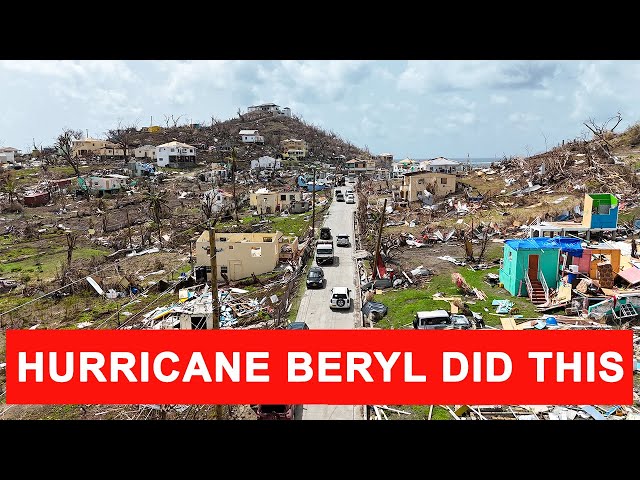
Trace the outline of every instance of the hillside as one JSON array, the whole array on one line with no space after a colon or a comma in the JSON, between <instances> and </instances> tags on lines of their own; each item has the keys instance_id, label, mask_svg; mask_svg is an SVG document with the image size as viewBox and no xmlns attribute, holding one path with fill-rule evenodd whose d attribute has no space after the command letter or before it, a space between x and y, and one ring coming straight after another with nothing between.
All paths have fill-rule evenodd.
<instances>
[{"instance_id":1,"label":"hillside","mask_svg":"<svg viewBox=\"0 0 640 480\"><path fill-rule=\"evenodd\" d=\"M238 162L246 162L264 155L275 156L281 152L281 141L287 139L301 139L306 141L308 148L307 159L312 160L328 160L333 156L344 155L347 160L365 152L334 132L324 130L319 127L306 122L302 118L295 116L289 117L281 115L275 116L270 113L258 112L251 112L223 121L213 118L208 125L193 126L189 125L164 126L159 132L151 133L146 131L132 132L128 137L129 145L133 147L146 144L157 145L174 140L197 146L201 160L221 160L228 156L228 147L236 147ZM239 131L246 129L257 129L265 140L265 145L245 144L240 141ZM215 147L210 153L208 147ZM109 138L115 141L117 136Z\"/></svg>"}]
</instances>

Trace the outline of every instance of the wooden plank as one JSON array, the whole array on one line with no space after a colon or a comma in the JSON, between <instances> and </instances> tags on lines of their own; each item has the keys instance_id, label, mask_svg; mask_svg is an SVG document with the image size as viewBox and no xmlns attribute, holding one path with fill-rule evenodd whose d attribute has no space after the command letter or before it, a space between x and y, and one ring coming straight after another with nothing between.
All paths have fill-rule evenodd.
<instances>
[{"instance_id":1,"label":"wooden plank","mask_svg":"<svg viewBox=\"0 0 640 480\"><path fill-rule=\"evenodd\" d=\"M516 323L514 318L504 318L504 317L500 319L503 327L503 330L517 330L517 328Z\"/></svg>"}]
</instances>

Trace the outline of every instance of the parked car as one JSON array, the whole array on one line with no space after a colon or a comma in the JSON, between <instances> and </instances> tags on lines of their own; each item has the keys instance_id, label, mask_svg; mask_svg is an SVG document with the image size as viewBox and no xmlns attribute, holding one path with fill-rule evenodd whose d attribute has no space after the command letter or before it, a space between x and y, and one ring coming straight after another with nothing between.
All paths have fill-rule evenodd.
<instances>
[{"instance_id":1,"label":"parked car","mask_svg":"<svg viewBox=\"0 0 640 480\"><path fill-rule=\"evenodd\" d=\"M256 410L258 420L294 420L295 405L258 405Z\"/></svg>"},{"instance_id":2,"label":"parked car","mask_svg":"<svg viewBox=\"0 0 640 480\"><path fill-rule=\"evenodd\" d=\"M420 311L416 313L413 322L414 329L436 330L453 329L467 329L471 328L471 323L466 316L457 314L452 315L445 310L434 310L430 311Z\"/></svg>"},{"instance_id":3,"label":"parked car","mask_svg":"<svg viewBox=\"0 0 640 480\"><path fill-rule=\"evenodd\" d=\"M336 195L336 201L341 202L345 202L345 198L343 194L340 192L339 191Z\"/></svg>"},{"instance_id":4,"label":"parked car","mask_svg":"<svg viewBox=\"0 0 640 480\"><path fill-rule=\"evenodd\" d=\"M322 227L320 230L320 239L327 240L331 240L332 238L331 229L328 227Z\"/></svg>"},{"instance_id":5,"label":"parked car","mask_svg":"<svg viewBox=\"0 0 640 480\"><path fill-rule=\"evenodd\" d=\"M338 234L336 237L336 246L345 246L349 247L350 243L349 235L345 234Z\"/></svg>"},{"instance_id":6,"label":"parked car","mask_svg":"<svg viewBox=\"0 0 640 480\"><path fill-rule=\"evenodd\" d=\"M297 321L295 322L289 323L286 328L288 330L306 330L310 329L307 323L303 321Z\"/></svg>"},{"instance_id":7,"label":"parked car","mask_svg":"<svg viewBox=\"0 0 640 480\"><path fill-rule=\"evenodd\" d=\"M352 195L347 195L345 204L346 203L349 204L355 204L355 199L354 195L350 194Z\"/></svg>"},{"instance_id":8,"label":"parked car","mask_svg":"<svg viewBox=\"0 0 640 480\"><path fill-rule=\"evenodd\" d=\"M322 288L324 285L324 270L320 267L311 267L307 275L306 282L307 288L317 287Z\"/></svg>"},{"instance_id":9,"label":"parked car","mask_svg":"<svg viewBox=\"0 0 640 480\"><path fill-rule=\"evenodd\" d=\"M334 287L331 289L330 308L333 309L350 309L351 307L350 289L347 287Z\"/></svg>"}]
</instances>

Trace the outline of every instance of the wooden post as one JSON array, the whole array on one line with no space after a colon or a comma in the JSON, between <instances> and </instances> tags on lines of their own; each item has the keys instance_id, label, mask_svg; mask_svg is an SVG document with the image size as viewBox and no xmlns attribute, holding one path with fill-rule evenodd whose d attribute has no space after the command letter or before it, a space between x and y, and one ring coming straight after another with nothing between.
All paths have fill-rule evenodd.
<instances>
[{"instance_id":1,"label":"wooden post","mask_svg":"<svg viewBox=\"0 0 640 480\"><path fill-rule=\"evenodd\" d=\"M210 222L209 227L210 262L211 266L211 283L212 305L212 311L213 329L220 329L219 320L219 315L220 309L219 305L217 281L217 264L216 257L215 234L213 227ZM216 414L216 420L222 419L223 405L217 403L215 408Z\"/></svg>"},{"instance_id":2,"label":"wooden post","mask_svg":"<svg viewBox=\"0 0 640 480\"><path fill-rule=\"evenodd\" d=\"M385 198L380 220L378 236L376 244L376 248L374 260L373 272L372 281L374 281L377 277L377 268L379 259L381 239L382 232L385 213L386 211L387 199Z\"/></svg>"},{"instance_id":3,"label":"wooden post","mask_svg":"<svg viewBox=\"0 0 640 480\"><path fill-rule=\"evenodd\" d=\"M312 238L315 239L315 201L316 179L316 170L314 167L313 172L313 179L312 200Z\"/></svg>"}]
</instances>

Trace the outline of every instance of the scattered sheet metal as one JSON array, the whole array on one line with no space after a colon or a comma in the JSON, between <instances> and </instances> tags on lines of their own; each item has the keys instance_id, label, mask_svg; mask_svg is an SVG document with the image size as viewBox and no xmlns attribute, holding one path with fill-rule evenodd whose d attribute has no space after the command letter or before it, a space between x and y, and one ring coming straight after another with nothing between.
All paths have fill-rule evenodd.
<instances>
[{"instance_id":1,"label":"scattered sheet metal","mask_svg":"<svg viewBox=\"0 0 640 480\"><path fill-rule=\"evenodd\" d=\"M86 279L91 286L92 286L99 295L104 295L105 292L104 291L99 285L91 276L87 276Z\"/></svg>"},{"instance_id":2,"label":"scattered sheet metal","mask_svg":"<svg viewBox=\"0 0 640 480\"><path fill-rule=\"evenodd\" d=\"M448 261L455 264L456 265L461 266L465 266L466 264L465 262L458 260L448 255L444 256L441 256L436 258L443 260Z\"/></svg>"}]
</instances>

